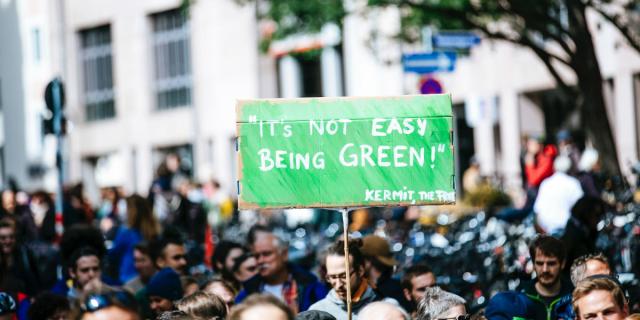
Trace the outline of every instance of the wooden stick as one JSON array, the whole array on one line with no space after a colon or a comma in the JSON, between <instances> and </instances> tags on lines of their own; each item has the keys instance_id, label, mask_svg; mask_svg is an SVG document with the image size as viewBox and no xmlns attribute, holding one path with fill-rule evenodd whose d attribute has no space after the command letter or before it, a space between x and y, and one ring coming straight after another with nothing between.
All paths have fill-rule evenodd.
<instances>
[{"instance_id":1,"label":"wooden stick","mask_svg":"<svg viewBox=\"0 0 640 320\"><path fill-rule=\"evenodd\" d=\"M346 277L345 282L346 280L347 296L347 310L348 320L352 320L352 303L351 299L352 297L351 293L350 272L349 254L348 243L348 208L343 208L345 209L341 209L343 222L344 236L344 250L346 273Z\"/></svg>"}]
</instances>

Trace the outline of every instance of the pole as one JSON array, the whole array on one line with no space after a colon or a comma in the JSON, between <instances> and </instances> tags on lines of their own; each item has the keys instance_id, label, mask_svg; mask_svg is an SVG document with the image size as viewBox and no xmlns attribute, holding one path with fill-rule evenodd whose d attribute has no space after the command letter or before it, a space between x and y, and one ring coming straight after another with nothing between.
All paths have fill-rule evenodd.
<instances>
[{"instance_id":1,"label":"pole","mask_svg":"<svg viewBox=\"0 0 640 320\"><path fill-rule=\"evenodd\" d=\"M64 231L63 220L63 188L64 170L62 152L62 142L63 144L62 127L61 82L59 78L55 78L53 82L52 91L54 111L53 127L56 138L56 166L58 171L57 188L55 203L55 208L56 212L55 217L55 228L58 239L61 237Z\"/></svg>"},{"instance_id":2,"label":"pole","mask_svg":"<svg viewBox=\"0 0 640 320\"><path fill-rule=\"evenodd\" d=\"M348 244L348 210L349 209L345 208L340 210L342 214L344 235L344 250L346 273L346 279L345 279L347 291L347 310L348 320L352 320L352 303L351 299L352 297L351 293L350 272L349 253Z\"/></svg>"}]
</instances>

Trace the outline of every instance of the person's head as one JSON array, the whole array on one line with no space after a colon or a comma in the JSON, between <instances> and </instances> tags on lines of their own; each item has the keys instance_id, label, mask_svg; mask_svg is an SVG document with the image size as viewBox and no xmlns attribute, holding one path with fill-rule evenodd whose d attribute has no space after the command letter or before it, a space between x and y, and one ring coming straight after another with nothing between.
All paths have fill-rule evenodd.
<instances>
[{"instance_id":1,"label":"person's head","mask_svg":"<svg viewBox=\"0 0 640 320\"><path fill-rule=\"evenodd\" d=\"M152 258L157 268L160 269L168 267L171 268L181 275L187 274L187 269L186 250L183 241L177 237L167 236L160 239L152 244L151 252Z\"/></svg>"},{"instance_id":2,"label":"person's head","mask_svg":"<svg viewBox=\"0 0 640 320\"><path fill-rule=\"evenodd\" d=\"M393 304L389 302L379 301L381 302L374 302L367 305L358 313L358 319L375 320L410 320L411 318L408 313L399 306L397 304Z\"/></svg>"},{"instance_id":3,"label":"person's head","mask_svg":"<svg viewBox=\"0 0 640 320\"><path fill-rule=\"evenodd\" d=\"M219 296L201 291L199 291L191 295L187 296L176 302L177 309L195 318L205 320L222 320L226 318L227 314L227 309L225 304Z\"/></svg>"},{"instance_id":4,"label":"person's head","mask_svg":"<svg viewBox=\"0 0 640 320\"><path fill-rule=\"evenodd\" d=\"M0 292L0 320L9 320L13 319L16 314L17 310L17 306L16 302L12 296L5 292Z\"/></svg>"},{"instance_id":5,"label":"person's head","mask_svg":"<svg viewBox=\"0 0 640 320\"><path fill-rule=\"evenodd\" d=\"M417 304L424 296L425 290L436 285L436 278L430 267L425 264L417 264L408 268L405 272L402 278L401 283L404 295L407 300Z\"/></svg>"},{"instance_id":6,"label":"person's head","mask_svg":"<svg viewBox=\"0 0 640 320\"><path fill-rule=\"evenodd\" d=\"M156 318L156 320L194 320L194 317L182 311L178 310L172 310L170 311L165 311L159 314Z\"/></svg>"},{"instance_id":7,"label":"person's head","mask_svg":"<svg viewBox=\"0 0 640 320\"><path fill-rule=\"evenodd\" d=\"M327 312L318 310L307 310L297 314L295 317L295 320L337 320L333 315Z\"/></svg>"},{"instance_id":8,"label":"person's head","mask_svg":"<svg viewBox=\"0 0 640 320\"><path fill-rule=\"evenodd\" d=\"M91 247L86 246L78 249L71 255L69 268L68 269L69 274L74 283L75 287L81 290L84 290L85 286L91 282L99 280L101 276L101 263L100 258L96 250Z\"/></svg>"},{"instance_id":9,"label":"person's head","mask_svg":"<svg viewBox=\"0 0 640 320\"><path fill-rule=\"evenodd\" d=\"M572 162L571 164L571 160L568 156L564 155L560 155L555 158L553 165L554 171L557 172L567 173L571 168Z\"/></svg>"},{"instance_id":10,"label":"person's head","mask_svg":"<svg viewBox=\"0 0 640 320\"><path fill-rule=\"evenodd\" d=\"M2 219L0 222L0 253L7 255L11 254L15 249L16 245L15 224L8 219Z\"/></svg>"},{"instance_id":11,"label":"person's head","mask_svg":"<svg viewBox=\"0 0 640 320\"><path fill-rule=\"evenodd\" d=\"M360 250L363 242L359 239L353 239L348 242L350 273L350 277L347 279L345 263L344 244L343 240L338 241L329 246L324 255L325 257L326 279L339 297L346 302L347 298L347 281L349 281L352 289L350 294L354 295L365 279L364 258Z\"/></svg>"},{"instance_id":12,"label":"person's head","mask_svg":"<svg viewBox=\"0 0 640 320\"><path fill-rule=\"evenodd\" d=\"M240 256L235 258L232 269L233 275L238 282L243 283L257 274L257 261L253 254L249 252L246 252Z\"/></svg>"},{"instance_id":13,"label":"person's head","mask_svg":"<svg viewBox=\"0 0 640 320\"><path fill-rule=\"evenodd\" d=\"M534 319L536 307L533 301L523 293L511 291L501 292L496 294L490 299L485 311L485 318L493 320L510 320L518 318L523 319Z\"/></svg>"},{"instance_id":14,"label":"person's head","mask_svg":"<svg viewBox=\"0 0 640 320\"><path fill-rule=\"evenodd\" d=\"M179 275L171 268L164 268L157 272L150 280L146 287L146 293L149 299L151 310L157 315L164 311L169 311L174 309L174 301L181 299L183 296L183 290Z\"/></svg>"},{"instance_id":15,"label":"person's head","mask_svg":"<svg viewBox=\"0 0 640 320\"><path fill-rule=\"evenodd\" d=\"M531 136L533 137L529 137L526 143L526 148L527 152L532 154L536 154L542 150L542 146L541 139Z\"/></svg>"},{"instance_id":16,"label":"person's head","mask_svg":"<svg viewBox=\"0 0 640 320\"><path fill-rule=\"evenodd\" d=\"M280 276L287 271L288 251L288 244L273 233L259 233L256 237L252 247L252 251L257 260L258 272L261 276L268 280Z\"/></svg>"},{"instance_id":17,"label":"person's head","mask_svg":"<svg viewBox=\"0 0 640 320\"><path fill-rule=\"evenodd\" d=\"M212 265L215 271L219 273L223 271L230 273L233 266L233 262L235 258L243 254L246 250L241 245L235 242L227 241L222 241L216 245L214 253L212 257Z\"/></svg>"},{"instance_id":18,"label":"person's head","mask_svg":"<svg viewBox=\"0 0 640 320\"><path fill-rule=\"evenodd\" d=\"M457 318L460 316L466 316L465 300L459 296L443 290L439 287L431 287L426 290L423 298L418 305L417 320L427 320L448 319Z\"/></svg>"},{"instance_id":19,"label":"person's head","mask_svg":"<svg viewBox=\"0 0 640 320\"><path fill-rule=\"evenodd\" d=\"M560 280L561 272L565 264L566 251L563 242L554 237L545 235L540 235L532 242L529 248L530 256L533 263L537 278L537 283L546 288L550 288L558 284Z\"/></svg>"},{"instance_id":20,"label":"person's head","mask_svg":"<svg viewBox=\"0 0 640 320\"><path fill-rule=\"evenodd\" d=\"M47 192L43 190L38 190L32 194L29 203L29 207L31 212L37 217L44 217L54 206L53 200Z\"/></svg>"},{"instance_id":21,"label":"person's head","mask_svg":"<svg viewBox=\"0 0 640 320\"><path fill-rule=\"evenodd\" d=\"M79 308L82 313L81 320L105 320L112 319L135 320L141 319L138 315L138 306L135 297L127 291L123 290L116 290L108 289L105 291L95 291L89 292L79 301L80 305Z\"/></svg>"},{"instance_id":22,"label":"person's head","mask_svg":"<svg viewBox=\"0 0 640 320\"><path fill-rule=\"evenodd\" d=\"M8 212L12 213L15 209L16 205L16 194L13 190L9 189L6 189L2 191L2 208Z\"/></svg>"},{"instance_id":23,"label":"person's head","mask_svg":"<svg viewBox=\"0 0 640 320\"><path fill-rule=\"evenodd\" d=\"M140 277L144 284L154 275L157 270L156 267L151 258L150 251L148 244L141 242L135 246L133 251L134 257L134 266Z\"/></svg>"},{"instance_id":24,"label":"person's head","mask_svg":"<svg viewBox=\"0 0 640 320\"><path fill-rule=\"evenodd\" d=\"M631 314L626 317L625 320L640 320L640 313L633 313L635 314Z\"/></svg>"},{"instance_id":25,"label":"person's head","mask_svg":"<svg viewBox=\"0 0 640 320\"><path fill-rule=\"evenodd\" d=\"M589 254L576 258L572 264L570 270L570 277L573 284L575 287L582 280L593 275L601 274L602 275L612 275L612 271L609 263L607 258L601 253L597 253L595 254Z\"/></svg>"},{"instance_id":26,"label":"person's head","mask_svg":"<svg viewBox=\"0 0 640 320\"><path fill-rule=\"evenodd\" d=\"M234 304L235 302L235 297L237 293L234 287L228 282L223 279L219 278L215 278L210 280L202 286L202 291L215 295L221 298L227 307L228 311Z\"/></svg>"},{"instance_id":27,"label":"person's head","mask_svg":"<svg viewBox=\"0 0 640 320\"><path fill-rule=\"evenodd\" d=\"M231 309L231 313L228 320L263 320L267 319L272 320L294 320L293 312L280 300L272 295L264 294L255 294L250 296L240 304Z\"/></svg>"},{"instance_id":28,"label":"person's head","mask_svg":"<svg viewBox=\"0 0 640 320\"><path fill-rule=\"evenodd\" d=\"M591 232L595 232L597 229L597 225L600 220L605 213L606 209L606 205L604 201L599 198L591 196L584 196L575 203L571 209L572 216L576 218L586 226L588 227Z\"/></svg>"},{"instance_id":29,"label":"person's head","mask_svg":"<svg viewBox=\"0 0 640 320\"><path fill-rule=\"evenodd\" d=\"M586 148L582 154L580 160L578 164L578 168L580 171L587 172L593 171L594 172L598 172L600 169L599 154L595 149L591 148Z\"/></svg>"},{"instance_id":30,"label":"person's head","mask_svg":"<svg viewBox=\"0 0 640 320\"><path fill-rule=\"evenodd\" d=\"M44 292L36 296L31 306L28 311L28 318L32 320L64 320L68 318L70 310L70 304L66 297L48 292Z\"/></svg>"},{"instance_id":31,"label":"person's head","mask_svg":"<svg viewBox=\"0 0 640 320\"><path fill-rule=\"evenodd\" d=\"M126 198L127 210L127 223L129 227L140 232L143 237L146 241L153 241L159 235L159 225L154 215L151 207L146 199L137 194L134 194Z\"/></svg>"},{"instance_id":32,"label":"person's head","mask_svg":"<svg viewBox=\"0 0 640 320\"><path fill-rule=\"evenodd\" d=\"M198 282L195 277L189 276L181 276L181 281L183 289L183 294L184 296L188 296L198 291L199 291L199 287L200 287Z\"/></svg>"},{"instance_id":33,"label":"person's head","mask_svg":"<svg viewBox=\"0 0 640 320\"><path fill-rule=\"evenodd\" d=\"M390 277L393 272L394 267L398 264L396 260L393 257L389 244L386 239L376 235L367 235L362 240L363 244L361 250L362 253L365 258L365 268L370 279L370 280L375 281L380 277L386 276Z\"/></svg>"},{"instance_id":34,"label":"person's head","mask_svg":"<svg viewBox=\"0 0 640 320\"><path fill-rule=\"evenodd\" d=\"M614 281L605 277L595 277L585 279L579 282L573 292L572 303L577 320L596 319L620 320L625 318L628 314L628 306L622 288Z\"/></svg>"}]
</instances>

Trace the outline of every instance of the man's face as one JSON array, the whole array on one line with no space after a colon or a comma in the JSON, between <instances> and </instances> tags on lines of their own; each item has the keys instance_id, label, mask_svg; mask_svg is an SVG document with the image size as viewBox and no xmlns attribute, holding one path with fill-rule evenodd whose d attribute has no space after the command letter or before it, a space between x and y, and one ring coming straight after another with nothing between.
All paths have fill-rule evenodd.
<instances>
[{"instance_id":1,"label":"man's face","mask_svg":"<svg viewBox=\"0 0 640 320\"><path fill-rule=\"evenodd\" d=\"M173 302L168 299L157 296L151 296L149 297L150 303L150 309L152 310L154 314L158 315L165 311L169 311L173 310L174 306L173 307Z\"/></svg>"},{"instance_id":2,"label":"man's face","mask_svg":"<svg viewBox=\"0 0 640 320\"><path fill-rule=\"evenodd\" d=\"M412 287L410 293L408 289L403 289L406 297L410 301L417 303L424 297L425 290L430 287L433 287L436 283L436 279L433 273L429 271L429 273L422 274L412 278L411 283Z\"/></svg>"},{"instance_id":3,"label":"man's face","mask_svg":"<svg viewBox=\"0 0 640 320\"><path fill-rule=\"evenodd\" d=\"M10 190L6 190L2 192L2 205L7 211L12 212L15 208L16 197L14 192Z\"/></svg>"},{"instance_id":4,"label":"man's face","mask_svg":"<svg viewBox=\"0 0 640 320\"><path fill-rule=\"evenodd\" d=\"M611 271L608 265L599 260L592 259L587 261L586 262L585 278L594 275L610 275Z\"/></svg>"},{"instance_id":5,"label":"man's face","mask_svg":"<svg viewBox=\"0 0 640 320\"><path fill-rule=\"evenodd\" d=\"M15 232L13 228L11 227L2 227L4 228L0 228L0 250L6 255L11 254L13 251L15 247Z\"/></svg>"},{"instance_id":6,"label":"man's face","mask_svg":"<svg viewBox=\"0 0 640 320\"><path fill-rule=\"evenodd\" d=\"M99 279L101 275L100 260L95 256L84 256L79 258L76 262L76 267L74 271L73 268L70 268L70 274L75 283L79 289L83 289L88 283L95 279Z\"/></svg>"},{"instance_id":7,"label":"man's face","mask_svg":"<svg viewBox=\"0 0 640 320\"><path fill-rule=\"evenodd\" d=\"M564 265L557 257L551 256L547 256L541 253L540 250L536 250L536 253L534 265L534 270L536 271L538 283L545 287L550 287L556 284L560 279L560 272Z\"/></svg>"},{"instance_id":8,"label":"man's face","mask_svg":"<svg viewBox=\"0 0 640 320\"><path fill-rule=\"evenodd\" d=\"M152 277L156 270L154 265L152 262L151 258L147 255L143 253L138 250L134 250L134 266L136 270L139 274L142 279L148 279Z\"/></svg>"},{"instance_id":9,"label":"man's face","mask_svg":"<svg viewBox=\"0 0 640 320\"><path fill-rule=\"evenodd\" d=\"M279 250L276 244L275 236L269 234L265 234L259 236L254 243L253 248L253 252L256 258L258 267L258 272L262 277L267 278L273 277L286 268L287 258L288 253L287 250Z\"/></svg>"},{"instance_id":10,"label":"man's face","mask_svg":"<svg viewBox=\"0 0 640 320\"><path fill-rule=\"evenodd\" d=\"M186 260L186 252L184 246L171 243L165 247L163 251L163 255L159 258L157 263L160 268L169 267L171 268L179 274L182 275L186 274L187 261Z\"/></svg>"},{"instance_id":11,"label":"man's face","mask_svg":"<svg viewBox=\"0 0 640 320\"><path fill-rule=\"evenodd\" d=\"M626 306L621 307L616 305L613 295L609 291L603 290L594 290L576 301L579 313L578 315L578 319L585 320L623 320L628 314L628 310Z\"/></svg>"},{"instance_id":12,"label":"man's face","mask_svg":"<svg viewBox=\"0 0 640 320\"><path fill-rule=\"evenodd\" d=\"M328 255L326 258L326 266L327 272L326 276L327 280L340 298L345 301L347 300L347 291L346 282L347 280L344 256L334 255ZM351 271L350 276L351 292L352 296L358 290L365 272L363 267L360 267L355 273L353 269L353 259L350 255L349 262Z\"/></svg>"}]
</instances>

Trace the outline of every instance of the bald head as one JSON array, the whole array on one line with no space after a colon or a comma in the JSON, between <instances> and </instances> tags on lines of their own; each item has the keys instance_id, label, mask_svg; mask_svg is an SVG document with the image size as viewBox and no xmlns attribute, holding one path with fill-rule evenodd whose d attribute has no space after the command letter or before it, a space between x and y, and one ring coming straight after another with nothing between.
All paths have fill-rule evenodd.
<instances>
[{"instance_id":1,"label":"bald head","mask_svg":"<svg viewBox=\"0 0 640 320\"><path fill-rule=\"evenodd\" d=\"M377 320L410 320L410 316L400 307L392 303L388 302L380 301L382 302L374 302L369 304L358 313L358 319Z\"/></svg>"}]
</instances>

